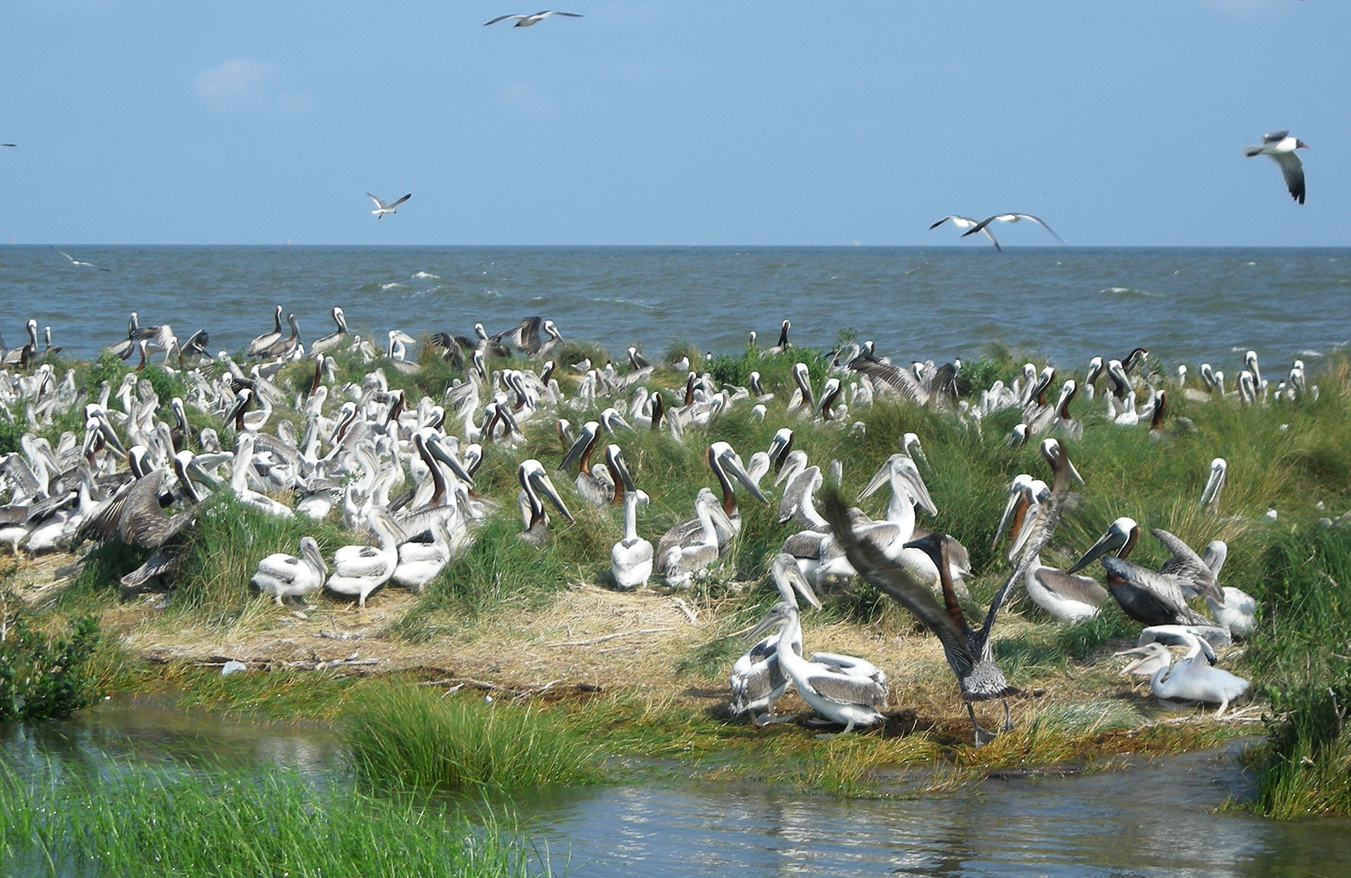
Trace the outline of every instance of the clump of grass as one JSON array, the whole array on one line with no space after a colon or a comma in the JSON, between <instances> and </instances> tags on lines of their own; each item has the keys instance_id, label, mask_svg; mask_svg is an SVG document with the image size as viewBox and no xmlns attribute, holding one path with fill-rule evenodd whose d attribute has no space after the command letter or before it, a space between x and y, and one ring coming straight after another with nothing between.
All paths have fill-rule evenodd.
<instances>
[{"instance_id":1,"label":"clump of grass","mask_svg":"<svg viewBox=\"0 0 1351 878\"><path fill-rule=\"evenodd\" d=\"M1267 573L1262 615L1248 650L1255 686L1270 699L1277 718L1268 721L1269 742L1262 752L1255 810L1279 818L1351 814L1351 789L1345 781L1351 769L1351 729L1345 722L1351 697L1351 668L1343 657L1351 640L1351 541L1341 529L1312 526L1294 529L1273 544L1263 559Z\"/></svg>"},{"instance_id":2,"label":"clump of grass","mask_svg":"<svg viewBox=\"0 0 1351 878\"><path fill-rule=\"evenodd\" d=\"M100 633L96 618L88 616L72 620L68 633L49 635L35 627L31 614L19 597L0 589L0 720L27 720L66 716L92 703L98 695L95 678L90 669L90 660L98 645Z\"/></svg>"},{"instance_id":3,"label":"clump of grass","mask_svg":"<svg viewBox=\"0 0 1351 878\"><path fill-rule=\"evenodd\" d=\"M463 817L437 812L407 796L374 797L342 784L319 786L297 772L248 773L222 770L198 775L128 767L103 774L56 775L53 770L36 779L22 778L0 765L0 860L19 874L168 875L254 876L261 875L316 875L523 876L535 873L524 841L495 825L475 826Z\"/></svg>"},{"instance_id":4,"label":"clump of grass","mask_svg":"<svg viewBox=\"0 0 1351 878\"><path fill-rule=\"evenodd\" d=\"M553 718L507 702L494 703L482 698L441 698L437 693L411 686L363 691L347 711L345 727L355 766L363 779L381 786L414 788L444 792L467 787L524 788L557 785L581 785L597 781L596 751L588 741Z\"/></svg>"}]
</instances>

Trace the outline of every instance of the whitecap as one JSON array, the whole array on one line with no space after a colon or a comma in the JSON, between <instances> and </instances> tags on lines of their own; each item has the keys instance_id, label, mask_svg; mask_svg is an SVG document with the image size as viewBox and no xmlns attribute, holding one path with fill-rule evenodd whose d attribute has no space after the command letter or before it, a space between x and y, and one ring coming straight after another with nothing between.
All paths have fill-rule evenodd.
<instances>
[{"instance_id":1,"label":"whitecap","mask_svg":"<svg viewBox=\"0 0 1351 878\"><path fill-rule=\"evenodd\" d=\"M419 271L410 276L414 279L434 279L441 280L440 276L424 271Z\"/></svg>"},{"instance_id":2,"label":"whitecap","mask_svg":"<svg viewBox=\"0 0 1351 878\"><path fill-rule=\"evenodd\" d=\"M1120 295L1137 298L1151 298L1158 297L1159 294L1134 288L1127 287L1113 286L1099 291L1100 294L1105 294Z\"/></svg>"},{"instance_id":3,"label":"whitecap","mask_svg":"<svg viewBox=\"0 0 1351 878\"><path fill-rule=\"evenodd\" d=\"M1305 349L1297 352L1299 357L1307 357L1311 358L1324 356L1323 352L1311 349Z\"/></svg>"},{"instance_id":4,"label":"whitecap","mask_svg":"<svg viewBox=\"0 0 1351 878\"><path fill-rule=\"evenodd\" d=\"M380 289L386 291L398 288L404 287L404 285L400 283L394 282L389 283L381 284Z\"/></svg>"}]
</instances>

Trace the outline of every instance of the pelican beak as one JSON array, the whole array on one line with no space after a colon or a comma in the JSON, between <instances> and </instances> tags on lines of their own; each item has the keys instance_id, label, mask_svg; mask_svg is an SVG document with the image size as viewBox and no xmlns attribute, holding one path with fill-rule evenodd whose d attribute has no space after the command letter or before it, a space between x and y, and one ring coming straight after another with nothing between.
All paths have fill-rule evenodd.
<instances>
[{"instance_id":1,"label":"pelican beak","mask_svg":"<svg viewBox=\"0 0 1351 878\"><path fill-rule=\"evenodd\" d=\"M1085 554L1069 568L1065 572L1069 574L1075 573L1099 558L1110 553L1116 553L1125 546L1129 539L1129 535L1113 524Z\"/></svg>"},{"instance_id":2,"label":"pelican beak","mask_svg":"<svg viewBox=\"0 0 1351 878\"><path fill-rule=\"evenodd\" d=\"M775 434L768 449L768 454L775 473L779 472L792 445L794 437L792 431L785 428Z\"/></svg>"},{"instance_id":3,"label":"pelican beak","mask_svg":"<svg viewBox=\"0 0 1351 878\"><path fill-rule=\"evenodd\" d=\"M620 448L616 445L611 445L607 450L613 449L610 453L610 459L613 461L614 467L626 491L636 492L637 490L631 475L628 469ZM644 493L643 498L648 497Z\"/></svg>"},{"instance_id":4,"label":"pelican beak","mask_svg":"<svg viewBox=\"0 0 1351 878\"><path fill-rule=\"evenodd\" d=\"M822 604L812 587L795 562L790 566L785 566L784 573L787 580L798 594L816 609L822 609Z\"/></svg>"},{"instance_id":5,"label":"pelican beak","mask_svg":"<svg viewBox=\"0 0 1351 878\"><path fill-rule=\"evenodd\" d=\"M1155 648L1156 644L1150 644L1143 647L1139 647L1115 653L1113 657L1139 656L1139 658L1124 667L1120 673L1124 676L1133 674L1143 676L1151 676L1161 670L1171 666L1171 657L1166 648Z\"/></svg>"},{"instance_id":6,"label":"pelican beak","mask_svg":"<svg viewBox=\"0 0 1351 878\"><path fill-rule=\"evenodd\" d=\"M1011 490L993 540L990 547L997 548L1004 534L1014 520L1015 516L1026 503L1026 493L1019 486L1016 490Z\"/></svg>"},{"instance_id":7,"label":"pelican beak","mask_svg":"<svg viewBox=\"0 0 1351 878\"><path fill-rule=\"evenodd\" d=\"M745 469L740 459L733 450L729 449L721 456L720 461L724 468L738 480L748 491L754 497L761 502L768 504L769 500Z\"/></svg>"},{"instance_id":8,"label":"pelican beak","mask_svg":"<svg viewBox=\"0 0 1351 878\"><path fill-rule=\"evenodd\" d=\"M561 471L567 470L571 465L578 462L585 451L595 439L599 425L598 422L587 422L580 432L578 437L571 446L557 469Z\"/></svg>"},{"instance_id":9,"label":"pelican beak","mask_svg":"<svg viewBox=\"0 0 1351 878\"><path fill-rule=\"evenodd\" d=\"M885 484L889 483L891 473L894 461L902 455L896 454L891 456L873 476L858 496L860 500L869 497Z\"/></svg>"},{"instance_id":10,"label":"pelican beak","mask_svg":"<svg viewBox=\"0 0 1351 878\"><path fill-rule=\"evenodd\" d=\"M474 481L471 475L460 461L443 446L439 437L433 437L427 441L427 449L435 459L447 465L458 479L470 486L474 486Z\"/></svg>"},{"instance_id":11,"label":"pelican beak","mask_svg":"<svg viewBox=\"0 0 1351 878\"><path fill-rule=\"evenodd\" d=\"M776 604L747 634L747 638L756 637L781 625L787 617L780 604Z\"/></svg>"},{"instance_id":12,"label":"pelican beak","mask_svg":"<svg viewBox=\"0 0 1351 878\"><path fill-rule=\"evenodd\" d=\"M899 472L904 482L910 489L911 499L918 505L932 516L936 516L938 511L919 472L917 467L911 459L902 456L898 462Z\"/></svg>"},{"instance_id":13,"label":"pelican beak","mask_svg":"<svg viewBox=\"0 0 1351 878\"><path fill-rule=\"evenodd\" d=\"M570 522L575 522L574 517L566 507L560 495L546 473L541 470L533 475L532 480L538 492L549 499L564 517Z\"/></svg>"}]
</instances>

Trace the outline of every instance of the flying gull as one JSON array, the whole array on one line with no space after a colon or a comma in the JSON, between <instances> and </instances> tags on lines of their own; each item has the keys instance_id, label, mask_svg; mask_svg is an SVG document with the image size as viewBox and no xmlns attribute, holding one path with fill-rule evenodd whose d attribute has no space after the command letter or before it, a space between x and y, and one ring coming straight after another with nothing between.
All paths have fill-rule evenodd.
<instances>
[{"instance_id":1,"label":"flying gull","mask_svg":"<svg viewBox=\"0 0 1351 878\"><path fill-rule=\"evenodd\" d=\"M951 221L957 228L968 229L981 225L977 220L969 217L957 215L949 215L933 223L929 227L930 231L946 222ZM997 250L1002 251L1001 246L987 227L979 228L991 242L995 245Z\"/></svg>"},{"instance_id":2,"label":"flying gull","mask_svg":"<svg viewBox=\"0 0 1351 878\"><path fill-rule=\"evenodd\" d=\"M963 237L980 232L986 232L989 224L994 221L1014 223L1024 219L1029 220L1041 226L1062 242L1066 242L1056 233L1040 218L1024 213L1012 213L994 214L981 221L964 233Z\"/></svg>"},{"instance_id":3,"label":"flying gull","mask_svg":"<svg viewBox=\"0 0 1351 878\"><path fill-rule=\"evenodd\" d=\"M1302 163L1295 151L1300 148L1309 149L1308 144L1289 135L1288 131L1283 130L1265 134L1262 145L1245 148L1245 156L1269 155L1280 166L1284 181L1292 197L1300 204L1305 204L1305 184Z\"/></svg>"},{"instance_id":4,"label":"flying gull","mask_svg":"<svg viewBox=\"0 0 1351 878\"><path fill-rule=\"evenodd\" d=\"M549 16L556 15L571 17L583 17L581 14L549 10L545 10L532 14L510 14L499 16L485 23L484 27L508 19L517 19L514 27L529 27Z\"/></svg>"},{"instance_id":5,"label":"flying gull","mask_svg":"<svg viewBox=\"0 0 1351 878\"><path fill-rule=\"evenodd\" d=\"M69 260L72 266L77 267L82 267L93 268L102 271L110 271L110 269L103 267L84 261L78 260L66 252L57 249L57 252Z\"/></svg>"},{"instance_id":6,"label":"flying gull","mask_svg":"<svg viewBox=\"0 0 1351 878\"><path fill-rule=\"evenodd\" d=\"M368 192L366 194L374 201L377 206L372 212L378 219L382 218L384 214L397 214L396 207L411 198L411 192L391 202L387 203L372 194Z\"/></svg>"}]
</instances>

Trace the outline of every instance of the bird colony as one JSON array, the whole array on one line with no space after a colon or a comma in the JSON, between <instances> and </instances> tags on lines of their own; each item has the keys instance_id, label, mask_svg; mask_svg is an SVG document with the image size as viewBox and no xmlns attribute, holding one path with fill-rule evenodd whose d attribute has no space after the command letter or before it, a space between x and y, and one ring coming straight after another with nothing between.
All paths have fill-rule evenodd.
<instances>
[{"instance_id":1,"label":"bird colony","mask_svg":"<svg viewBox=\"0 0 1351 878\"><path fill-rule=\"evenodd\" d=\"M885 672L861 657L805 649L801 613L860 578L900 604L942 644L979 744L997 734L977 721L976 704L1000 700L1007 730L1012 687L992 657L991 636L1005 602L1018 590L1061 625L1082 624L1114 600L1142 629L1124 672L1142 676L1164 704L1213 704L1221 714L1249 683L1216 666L1217 656L1251 630L1258 610L1252 597L1220 583L1228 546L1217 540L1197 551L1164 529L1149 531L1170 556L1159 570L1129 561L1142 527L1127 517L1097 524L1104 536L1066 571L1046 565L1042 557L1082 478L1070 456L1091 431L1138 430L1163 443L1192 427L1167 412L1171 393L1212 405L1293 406L1318 395L1298 361L1275 385L1263 378L1252 351L1233 382L1207 364L1198 381L1149 370L1142 347L1118 359L1095 357L1081 379L1064 380L1054 400L1055 370L1027 365L1009 384L969 387L960 362L895 364L866 344L843 344L827 354L793 347L784 320L776 346L760 349L753 338L744 357L791 363L782 387L767 388L754 370L743 387L719 382L688 356L656 365L632 347L620 363L583 361L552 321L531 316L506 332L426 337L420 361L408 357L413 337L393 329L383 350L349 332L341 307L331 309L335 332L304 344L295 316L276 306L271 330L256 337L239 360L224 352L209 354L204 331L181 345L170 326L141 326L136 315L99 362L125 359L121 380L82 390L29 320L27 345L5 353L0 380L0 419L19 440L0 465L0 545L22 557L116 540L154 552L121 578L123 589L172 588L201 510L222 495L267 516L342 523L351 543L326 554L309 535L289 552L258 557L252 578L237 584L277 603L309 599L347 602L358 613L384 589L424 590L474 541L486 518L520 515L519 539L542 552L585 504L622 524L622 539L590 550L611 565L602 585L615 589L689 590L735 566L742 502L778 508L777 552L751 563L769 571L780 598L755 631L767 635L736 661L730 677L731 710L761 725L775 722L774 701L793 688L820 719L848 730L884 722L889 696ZM868 472L844 473L840 460L811 460L794 442L795 431L825 431L837 449L860 445L867 433L859 414L879 405L938 419L993 444L1037 448L1045 469L1012 476L998 533L1002 582L984 613L975 613L964 581L973 575L968 550L944 525L924 475L962 461L929 460L914 432L880 439L895 450ZM640 439L684 453L684 520L652 521L644 472L624 455ZM439 392L412 399L389 378L415 374L435 363L450 377ZM762 424L774 437L766 448L734 448L723 429L730 423ZM1199 505L1211 516L1218 511L1227 464L1216 458ZM515 471L512 490L490 490L475 477L490 458ZM863 484L857 501L885 491L885 512L874 518L842 499L843 483ZM165 401L146 378L147 363L178 378L187 393ZM356 365L341 379L335 356Z\"/></svg>"}]
</instances>

